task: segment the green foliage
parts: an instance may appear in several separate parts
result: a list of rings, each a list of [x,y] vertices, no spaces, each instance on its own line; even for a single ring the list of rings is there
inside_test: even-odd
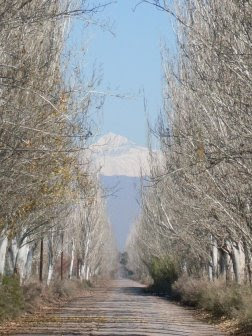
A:
[[[149,288],[152,290],[159,292],[171,293],[172,291],[172,284],[178,279],[179,269],[177,264],[175,260],[174,260],[169,256],[165,256],[167,257],[159,258],[153,258],[150,266],[149,269],[150,274],[153,280],[153,285]]]
[[[23,311],[24,307],[24,298],[23,291],[20,285],[19,277],[15,275],[10,277],[4,276],[2,280],[2,284],[0,286],[0,321],[1,321],[5,319],[13,318],[17,316]]]
[[[128,262],[128,253],[126,252],[122,252],[124,253],[120,253],[120,264],[126,266]]]

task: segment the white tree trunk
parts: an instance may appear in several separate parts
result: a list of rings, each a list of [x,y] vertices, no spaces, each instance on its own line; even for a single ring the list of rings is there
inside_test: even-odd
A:
[[[53,262],[49,263],[48,268],[47,285],[49,286],[51,282],[53,276],[54,266],[53,268],[53,263],[51,263]]]
[[[87,264],[86,271],[85,280],[89,280],[90,272],[90,268]]]
[[[30,249],[28,244],[25,244],[25,241],[24,241],[22,246],[18,249],[16,260],[16,264],[15,266],[17,269],[20,276],[20,282],[23,283],[25,277],[26,269],[26,265],[27,259],[29,252]]]
[[[213,280],[217,278],[218,278],[218,248],[217,241],[213,236],[212,239],[212,270],[212,278]]]
[[[183,260],[182,266],[182,270],[184,274],[188,274],[187,261],[185,260]]]
[[[90,243],[90,238],[88,237],[85,248],[84,253],[83,264],[81,270],[81,275],[82,279],[87,280],[87,276],[88,262],[89,247]]]
[[[72,241],[71,247],[72,246],[71,254],[71,258],[69,272],[69,279],[72,279],[73,272],[74,262],[75,249],[74,238]]]
[[[52,235],[49,235],[48,238],[48,268],[47,283],[48,287],[50,284],[53,276],[54,270],[54,261],[53,246]]]
[[[234,274],[236,282],[239,284],[243,282],[244,282],[245,276],[245,255],[242,248],[241,243],[233,243],[232,246],[232,258]]]
[[[18,254],[18,245],[16,239],[14,239],[8,242],[8,243],[6,255],[6,260],[5,258],[7,270],[10,273],[14,273],[16,266]]]
[[[8,240],[7,237],[1,237],[0,240],[0,275],[2,275],[4,274],[5,266],[6,253],[8,244]]]
[[[85,280],[85,270],[86,266],[85,268],[85,262],[81,265],[80,276],[81,280]]]
[[[233,281],[234,274],[233,269],[232,252],[232,243],[228,240],[225,241],[224,257],[225,266],[226,282],[228,283],[232,281]]]
[[[245,256],[246,270],[246,281],[251,284],[252,284],[252,253],[250,249],[248,247],[245,241],[243,244]]]
[[[208,270],[208,275],[209,281],[213,281],[213,268],[211,263],[209,263]]]
[[[32,270],[32,264],[34,251],[36,247],[36,244],[33,244],[35,245],[29,247],[29,251],[28,253],[26,262],[25,267],[25,271],[24,280],[30,279],[28,278],[30,277]]]

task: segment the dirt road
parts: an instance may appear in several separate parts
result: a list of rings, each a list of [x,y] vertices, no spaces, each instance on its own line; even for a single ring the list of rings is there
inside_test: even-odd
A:
[[[194,319],[190,310],[182,308],[162,298],[145,294],[141,285],[135,282],[128,280],[118,280],[113,282],[110,288],[97,288],[89,295],[78,298],[67,304],[62,308],[49,311],[42,318],[32,316],[23,318],[24,320],[20,327],[8,334],[21,336],[34,335],[46,336],[53,335],[105,335],[109,336],[118,335],[130,336],[137,335],[158,335],[191,336],[218,336],[223,335],[213,327],[200,322]]]

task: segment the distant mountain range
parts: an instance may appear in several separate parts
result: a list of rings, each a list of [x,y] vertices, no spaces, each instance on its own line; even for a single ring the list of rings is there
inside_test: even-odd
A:
[[[130,227],[138,215],[140,208],[139,206],[140,196],[141,176],[148,176],[150,173],[150,158],[148,148],[139,146],[125,137],[111,133],[104,136],[91,146],[92,153],[96,168],[100,170],[101,181],[108,194],[112,193],[107,199],[107,206],[109,217],[113,227],[118,244],[119,249],[123,251],[125,243]],[[159,151],[155,153],[159,156]]]

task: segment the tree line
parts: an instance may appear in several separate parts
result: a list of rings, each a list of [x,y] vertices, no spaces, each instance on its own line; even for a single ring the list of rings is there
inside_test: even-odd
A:
[[[93,93],[97,80],[95,76],[89,80],[84,81],[79,69],[70,70],[74,62],[68,47],[69,30],[74,18],[81,18],[85,24],[91,22],[94,15],[104,8],[105,4],[91,4],[86,1],[68,0],[61,1],[53,0],[42,1],[38,0],[0,0],[0,89],[1,93],[0,136],[0,275],[19,274],[21,282],[39,279],[49,284],[53,278],[62,277],[88,279],[93,276],[108,275],[113,270],[116,260],[116,250],[110,224],[106,215],[103,192],[96,174],[91,164],[89,149],[92,132],[88,114],[94,105],[99,103]]]
[[[159,118],[157,125],[152,131],[159,140],[162,152],[159,160],[151,160],[152,173],[147,185],[142,188],[141,213],[129,236],[127,247],[131,267],[139,277],[150,276],[154,260],[161,260],[167,257],[178,265],[179,273],[197,277],[206,277],[210,280],[223,279],[227,282],[252,283],[252,239],[251,206],[252,195],[251,172],[252,163],[251,66],[251,33],[252,3],[248,0],[203,0],[177,1],[173,3],[162,1],[142,1],[153,5],[172,16],[177,40],[177,49],[175,53],[165,47],[163,51],[163,79],[164,83],[163,96],[163,111]]]

